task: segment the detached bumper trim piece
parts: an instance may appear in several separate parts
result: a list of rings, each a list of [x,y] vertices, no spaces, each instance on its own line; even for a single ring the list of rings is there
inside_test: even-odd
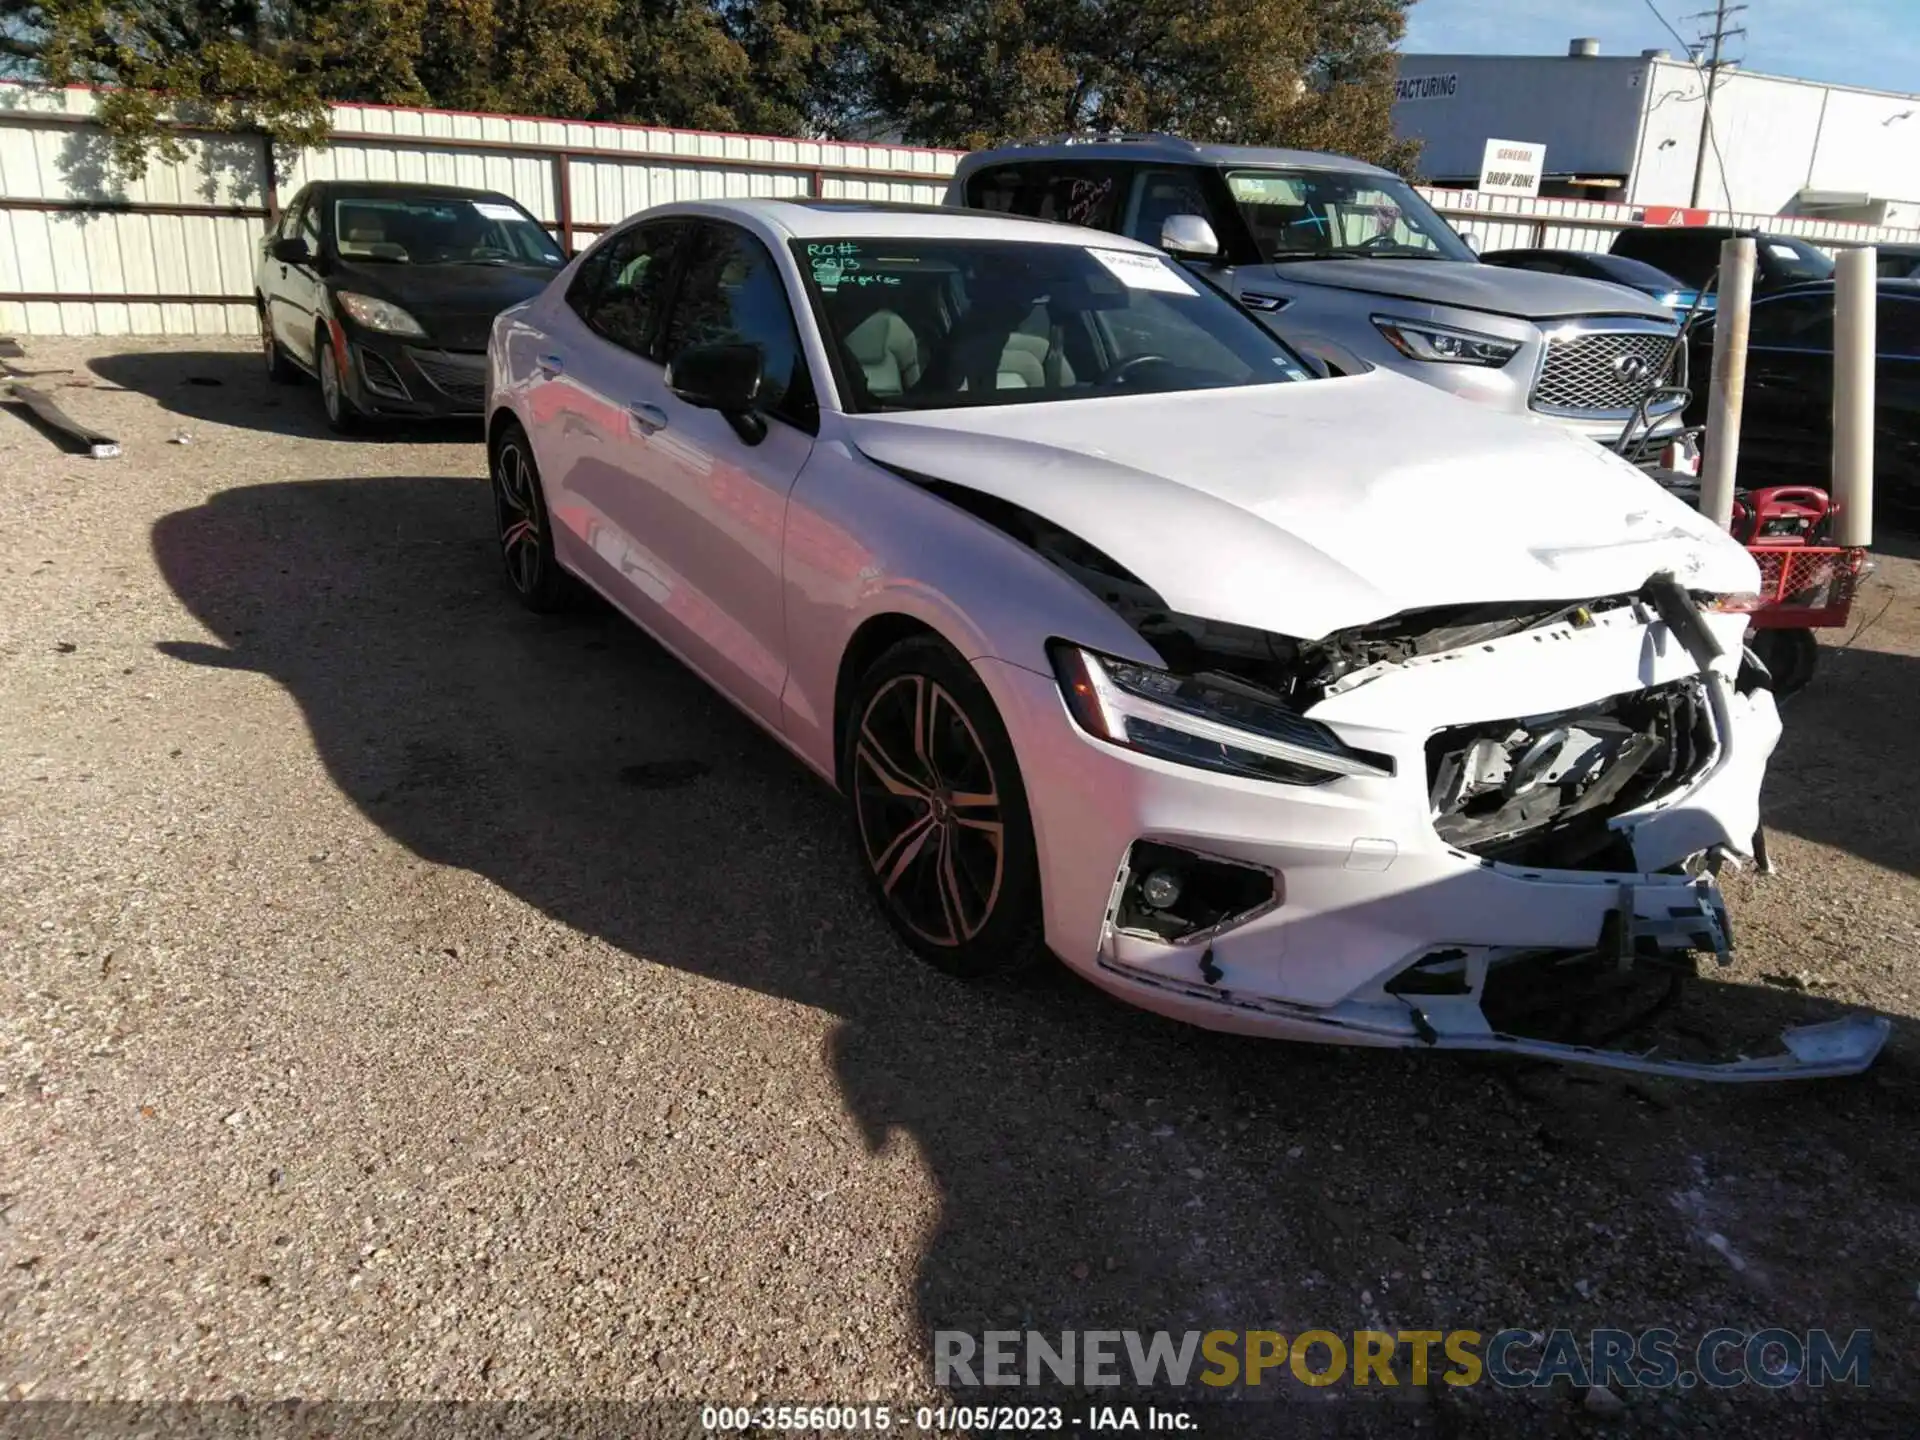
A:
[[[1869,1069],[1891,1034],[1891,1021],[1883,1016],[1856,1015],[1782,1031],[1781,1052],[1718,1063],[1660,1058],[1655,1054],[1560,1043],[1507,1034],[1489,1029],[1474,997],[1420,997],[1421,1003],[1406,1006],[1403,1020],[1379,1006],[1340,1005],[1323,1012],[1266,998],[1238,995],[1200,983],[1179,980],[1101,958],[1098,967],[1120,981],[1287,1022],[1292,1038],[1339,1044],[1503,1053],[1646,1075],[1724,1083],[1746,1083],[1845,1077]]]

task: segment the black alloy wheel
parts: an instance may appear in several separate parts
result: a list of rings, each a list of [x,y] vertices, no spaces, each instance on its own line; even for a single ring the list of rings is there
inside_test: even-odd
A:
[[[521,603],[537,613],[549,613],[563,608],[569,598],[568,581],[555,559],[548,515],[529,439],[518,423],[509,423],[494,444],[490,469],[498,538],[507,577]]]
[[[945,972],[970,979],[1010,971],[1030,963],[1043,950],[1036,857],[1023,787],[1010,742],[984,687],[966,663],[943,643],[929,637],[905,642],[886,652],[864,678],[849,714],[843,767],[859,848],[873,893],[891,924],[915,953]]]

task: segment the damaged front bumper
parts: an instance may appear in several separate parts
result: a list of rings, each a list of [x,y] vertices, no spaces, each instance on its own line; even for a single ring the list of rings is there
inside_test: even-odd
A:
[[[1049,945],[1080,973],[1129,1002],[1208,1028],[1305,1041],[1512,1053],[1674,1077],[1742,1081],[1842,1075],[1866,1068],[1886,1041],[1887,1023],[1871,1016],[1788,1031],[1780,1053],[1715,1064],[1524,1032],[1506,1022],[1502,999],[1512,977],[1543,967],[1549,983],[1562,967],[1675,972],[1699,953],[1724,957],[1732,944],[1723,901],[1700,861],[1745,856],[1758,828],[1758,792],[1780,725],[1769,692],[1737,685],[1745,616],[1700,615],[1721,653],[1706,661],[1659,618],[1631,608],[1392,664],[1347,679],[1308,713],[1358,750],[1392,759],[1392,774],[1356,775],[1308,788],[1213,773],[1092,741],[1069,719],[1055,679],[993,660],[979,665],[1021,755],[1038,848]],[[1580,712],[1620,696],[1691,685],[1703,720],[1670,789],[1603,819],[1616,844],[1543,854],[1473,852],[1439,834],[1428,741],[1448,730]],[[1137,887],[1172,855],[1176,877],[1212,897],[1202,923],[1182,933],[1143,918]],[[1589,868],[1548,868],[1590,851]]]

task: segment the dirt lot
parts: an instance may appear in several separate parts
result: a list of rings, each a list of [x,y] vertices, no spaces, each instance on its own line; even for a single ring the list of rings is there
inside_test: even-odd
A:
[[[433,1397],[829,1401],[930,1399],[933,1328],[1675,1328],[1874,1329],[1873,1402],[1845,1414],[1805,1394],[1632,1393],[1611,1422],[1564,1393],[1291,1391],[1289,1422],[1450,1435],[1550,1430],[1911,1433],[1920,1401],[1920,1035],[1913,961],[1920,942],[1919,563],[1889,552],[1856,614],[1872,622],[1792,707],[1767,799],[1779,876],[1731,880],[1737,963],[1697,986],[1673,1024],[1698,1036],[1745,1035],[1858,1006],[1895,1017],[1895,1039],[1867,1077],[1795,1087],[1687,1087],[1531,1066],[1271,1045],[1197,1033],[1118,1007],[1067,976],[967,991],[916,967],[867,909],[832,795],[651,644],[602,612],[543,622],[516,609],[497,575],[477,434],[465,429],[343,442],[322,431],[313,394],[271,387],[236,345],[33,341],[24,369],[65,368],[69,408],[124,441],[119,460],[67,457],[16,413],[0,413],[0,495],[9,518],[0,667],[0,1390],[16,1398]],[[1210,1408],[1207,1432],[1284,1433],[1272,1409]]]

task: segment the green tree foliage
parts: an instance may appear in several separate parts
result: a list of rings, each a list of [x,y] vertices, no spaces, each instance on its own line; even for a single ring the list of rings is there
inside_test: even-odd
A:
[[[1330,149],[1406,167],[1413,151],[1393,141],[1389,119],[1393,57],[1408,0],[900,0],[0,0],[0,73],[104,86],[101,112],[119,168],[136,174],[150,152],[180,153],[161,120],[168,108],[202,128],[264,131],[288,147],[323,138],[328,100],[373,101],[826,137],[896,132],[913,142],[969,147],[1024,134],[1093,128],[1170,130],[1203,139]]]
[[[1413,152],[1393,140],[1389,116],[1395,47],[1404,30],[1407,0],[968,0],[931,10],[910,0],[870,0],[873,29],[871,93],[874,110],[897,118],[910,141],[972,147],[1023,134],[1087,129],[1165,130],[1214,141],[1331,149],[1390,164],[1408,164]]]
[[[127,177],[141,174],[152,151],[179,159],[182,141],[160,123],[168,110],[205,129],[259,131],[288,147],[313,143],[326,133],[326,99],[344,95],[395,100],[425,99],[411,69],[424,0],[395,5],[379,0],[115,0],[0,0],[0,73],[53,83],[110,86],[100,97],[99,118],[109,137],[111,170]]]

